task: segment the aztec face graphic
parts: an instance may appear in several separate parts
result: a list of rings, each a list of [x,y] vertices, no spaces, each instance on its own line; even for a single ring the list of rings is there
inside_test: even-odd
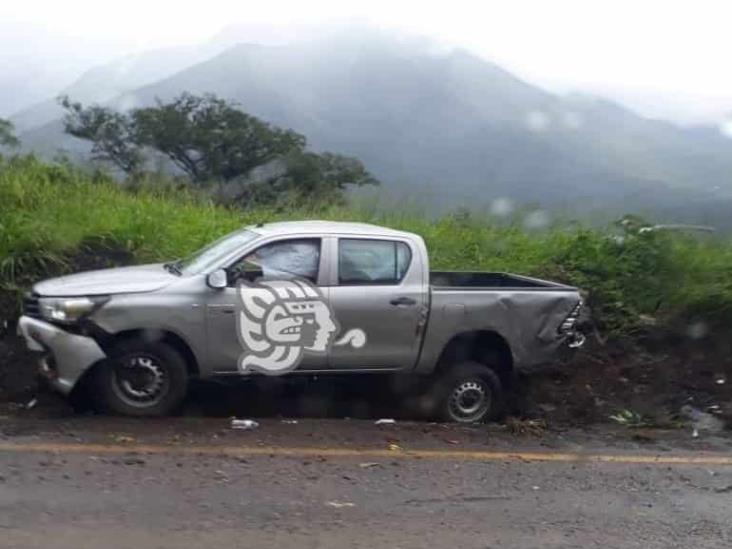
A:
[[[351,345],[358,349],[366,343],[366,336],[362,329],[349,330],[339,341],[334,341],[340,327],[321,291],[308,280],[295,278],[283,280],[262,280],[254,282],[239,281],[237,288],[242,307],[238,317],[238,332],[244,351],[239,360],[239,369],[243,372],[257,371],[270,374],[280,374],[296,369],[305,353],[326,354],[332,345]]]

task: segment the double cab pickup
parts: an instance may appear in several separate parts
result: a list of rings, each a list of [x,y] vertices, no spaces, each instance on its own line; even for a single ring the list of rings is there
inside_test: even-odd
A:
[[[498,416],[519,370],[554,361],[561,349],[580,346],[584,340],[575,325],[582,305],[577,288],[543,280],[503,273],[430,271],[427,248],[421,236],[367,224],[315,221],[300,221],[248,226],[225,236],[186,258],[167,263],[98,270],[38,282],[26,297],[18,328],[30,349],[39,353],[42,373],[56,389],[67,395],[83,384],[106,409],[119,414],[152,416],[170,414],[181,404],[193,379],[253,376],[289,376],[309,374],[396,374],[414,377],[414,387],[422,387],[432,415],[451,421],[474,422]]]

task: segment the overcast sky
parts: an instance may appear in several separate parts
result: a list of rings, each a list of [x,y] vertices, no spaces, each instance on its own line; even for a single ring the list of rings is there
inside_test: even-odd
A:
[[[24,67],[39,66],[48,71],[38,77],[63,80],[67,75],[122,54],[163,46],[195,43],[206,40],[228,25],[246,23],[262,31],[272,24],[287,28],[355,18],[378,25],[429,35],[448,45],[460,45],[498,63],[526,79],[554,90],[580,89],[603,92],[653,114],[679,119],[709,118],[732,109],[732,31],[732,3],[723,1],[625,0],[559,0],[447,1],[443,2],[383,0],[356,1],[332,0],[211,0],[192,2],[161,0],[127,0],[116,2],[77,0],[6,0],[0,4],[0,68],[10,75]]]

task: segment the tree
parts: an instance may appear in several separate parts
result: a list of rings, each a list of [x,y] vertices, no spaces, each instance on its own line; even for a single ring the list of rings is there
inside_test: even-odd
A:
[[[20,143],[19,139],[15,136],[14,131],[14,125],[10,121],[0,118],[0,146],[3,146],[13,148],[18,147]]]
[[[73,102],[66,95],[59,98],[60,105],[67,111],[64,120],[64,131],[75,137],[92,142],[92,154],[94,159],[109,161],[128,174],[133,175],[139,174],[144,163],[144,157],[136,135],[136,130],[130,117],[100,106],[83,107],[81,103]]]
[[[346,186],[353,185],[359,186],[368,185],[379,185],[378,180],[368,171],[360,160],[356,158],[327,152],[315,156],[317,157],[317,172],[322,182],[327,185],[340,190],[344,190]]]
[[[378,184],[377,180],[368,172],[359,159],[326,152],[321,154],[298,151],[285,158],[287,169],[288,191],[296,190],[303,194],[324,195],[332,195],[344,190],[350,185],[361,186],[367,184]]]
[[[317,154],[306,150],[306,138],[293,130],[276,127],[242,111],[233,104],[212,95],[197,96],[185,93],[167,103],[157,101],[156,106],[134,109],[124,115],[100,106],[85,107],[64,97],[60,101],[67,113],[64,120],[66,132],[93,143],[92,151],[96,158],[110,161],[128,174],[138,174],[144,164],[143,150],[152,150],[168,158],[196,184],[211,182],[225,183],[234,181],[242,192],[223,193],[234,199],[273,203],[284,195],[328,200],[339,197],[348,185],[379,184],[358,159],[331,153]],[[264,177],[254,176],[255,169],[266,165],[276,165],[276,169]]]
[[[131,115],[136,128],[138,142],[166,155],[195,182],[215,180],[230,181],[273,159],[304,148],[306,143],[305,137],[289,129],[281,129],[260,120],[236,108],[227,102],[212,95],[198,96],[185,93],[170,103],[164,104],[158,101],[157,106],[135,110]]]
[[[301,151],[295,151],[282,158],[262,176],[245,178],[240,189],[240,194],[236,197],[237,201],[249,204],[307,203],[316,204],[342,202],[343,192],[348,186],[378,185],[379,183],[367,170],[361,161],[356,158],[326,152],[321,154]]]

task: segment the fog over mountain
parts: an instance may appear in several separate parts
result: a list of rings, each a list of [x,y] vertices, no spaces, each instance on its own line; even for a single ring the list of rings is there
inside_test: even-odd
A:
[[[37,25],[4,19],[0,16],[0,117],[6,118],[36,102],[44,100],[57,94],[59,90],[73,82],[83,71],[110,58],[111,54],[109,48],[102,46],[91,48],[74,37],[55,34]],[[29,40],[29,36],[33,36],[34,40]]]
[[[307,135],[312,148],[356,155],[384,182],[383,192],[390,197],[402,198],[436,211],[467,205],[480,209],[500,197],[548,208],[587,212],[651,211],[671,219],[724,223],[732,200],[732,140],[721,135],[716,127],[683,127],[644,118],[611,101],[588,95],[556,95],[521,80],[502,68],[463,50],[443,50],[424,40],[406,38],[382,31],[354,28],[284,45],[239,44],[154,51],[93,69],[61,92],[83,102],[100,102],[122,110],[173,98],[183,92],[212,93],[237,102],[244,111]],[[13,117],[25,147],[51,156],[60,148],[82,155],[89,148],[62,133],[58,107],[51,98]]]

